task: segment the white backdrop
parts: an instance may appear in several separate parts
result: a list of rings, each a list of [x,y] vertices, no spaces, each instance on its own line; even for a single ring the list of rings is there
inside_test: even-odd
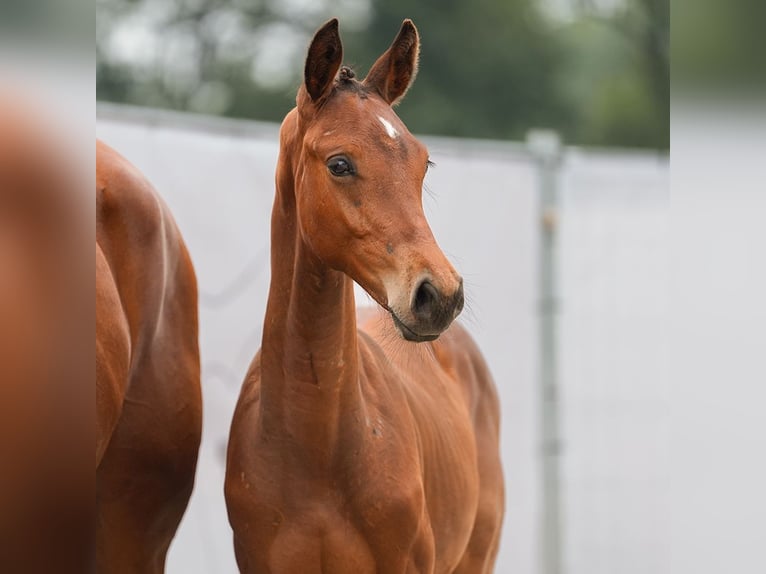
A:
[[[613,154],[568,150],[561,173],[562,215],[560,261],[562,310],[559,341],[563,395],[563,516],[565,571],[578,574],[662,574],[668,571],[661,495],[664,491],[665,353],[661,315],[664,306],[666,271],[662,246],[668,178],[667,159],[635,154]],[[168,557],[168,573],[236,573],[223,496],[224,456],[229,423],[244,372],[259,343],[269,278],[269,226],[277,152],[277,126],[203,118],[154,111],[101,106],[96,135],[122,153],[147,175],[170,205],[192,253],[199,281],[205,423],[195,492]],[[502,406],[502,454],[506,477],[506,517],[496,573],[531,574],[538,569],[540,488],[538,463],[537,320],[537,178],[535,165],[523,145],[424,138],[438,167],[428,173],[425,207],[437,240],[465,279],[469,307],[462,320],[483,350],[499,388]]]
[[[566,572],[581,574],[669,574],[668,453],[669,416],[667,378],[668,296],[668,168],[666,159],[571,151],[566,156],[561,178],[560,299],[559,373],[562,392],[563,486]]]

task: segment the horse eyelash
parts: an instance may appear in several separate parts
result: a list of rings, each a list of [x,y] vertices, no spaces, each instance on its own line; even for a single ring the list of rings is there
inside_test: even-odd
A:
[[[437,198],[436,197],[435,193],[431,190],[427,183],[424,180],[423,188],[427,195],[433,199]],[[427,167],[426,171],[436,166],[436,163],[429,158],[426,163]]]

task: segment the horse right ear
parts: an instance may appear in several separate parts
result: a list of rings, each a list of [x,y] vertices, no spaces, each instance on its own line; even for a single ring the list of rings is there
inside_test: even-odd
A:
[[[388,50],[373,65],[364,81],[365,85],[374,88],[389,105],[395,105],[403,98],[413,81],[417,73],[419,53],[419,36],[416,28],[411,20],[405,19],[397,36]]]
[[[317,31],[310,45],[305,65],[304,74],[305,87],[313,102],[317,102],[328,92],[332,85],[342,61],[342,46],[338,29],[338,20],[334,17]]]

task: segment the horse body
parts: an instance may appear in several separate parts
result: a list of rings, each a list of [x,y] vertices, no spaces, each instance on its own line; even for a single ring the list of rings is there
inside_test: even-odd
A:
[[[237,546],[243,572],[483,572],[489,558],[485,554],[497,543],[498,509],[503,504],[495,482],[489,510],[491,536],[481,555],[482,568],[458,570],[476,522],[482,481],[498,480],[499,468],[490,463],[480,477],[477,449],[497,443],[497,407],[482,394],[487,389],[486,368],[473,347],[466,351],[467,334],[454,326],[437,341],[416,349],[386,348],[363,330],[359,337],[361,371],[358,400],[349,401],[329,417],[322,407],[336,395],[350,391],[328,388],[306,387],[306,408],[317,414],[317,421],[304,412],[296,428],[289,424],[267,427],[268,415],[261,412],[262,357],[255,362],[247,378],[233,426],[253,432],[231,438],[228,495],[234,525],[250,522],[254,515],[264,530],[237,529]],[[316,433],[328,434],[329,419],[338,419],[331,439],[319,446]],[[373,331],[386,329],[381,325],[374,325]],[[384,342],[394,334],[385,333]]]
[[[192,489],[201,432],[201,399],[197,320],[197,292],[194,271],[183,240],[165,204],[139,172],[107,145],[97,144],[96,322],[97,424],[96,460],[97,474],[97,571],[116,573],[127,572],[155,573],[163,571],[166,553],[186,507]]]
[[[423,216],[420,195],[427,162],[426,149],[411,135],[389,106],[403,95],[416,73],[418,38],[414,26],[407,20],[392,46],[373,67],[364,83],[356,82],[347,68],[338,73],[342,53],[335,20],[318,31],[309,50],[304,88],[299,92],[298,105],[283,122],[272,224],[272,275],[261,348],[248,371],[232,423],[227,461],[226,498],[240,571],[255,573],[490,573],[497,549],[503,505],[502,475],[498,453],[499,409],[491,377],[479,351],[462,328],[449,325],[463,307],[462,281],[439,249]],[[357,318],[353,292],[354,279],[389,313]]]
[[[64,139],[52,126],[58,125],[54,116],[34,105],[28,94],[10,89],[0,81],[0,288],[0,572],[34,574],[79,574],[92,569],[92,511],[94,483],[90,445],[93,431],[92,264],[87,251],[93,236],[92,204],[86,190],[88,173],[80,173],[71,148],[72,135]]]

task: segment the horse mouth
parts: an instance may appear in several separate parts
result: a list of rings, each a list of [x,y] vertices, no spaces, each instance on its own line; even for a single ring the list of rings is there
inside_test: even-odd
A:
[[[434,334],[424,335],[418,334],[401,321],[393,311],[389,309],[389,311],[393,319],[395,325],[404,339],[411,342],[426,342],[436,340],[439,336],[439,334]]]

